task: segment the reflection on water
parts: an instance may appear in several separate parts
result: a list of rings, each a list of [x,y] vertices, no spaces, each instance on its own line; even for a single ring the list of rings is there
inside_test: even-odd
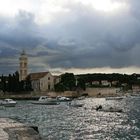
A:
[[[67,103],[62,103],[59,105],[34,105],[29,102],[31,101],[18,101],[17,107],[5,108],[0,108],[0,117],[10,117],[16,119],[25,123],[29,123],[35,125],[39,127],[40,134],[46,139],[65,140],[88,140],[92,139],[103,140],[103,139],[110,140],[118,140],[123,139],[125,140],[140,139],[140,102],[140,98],[127,98],[120,101],[116,101],[110,100],[107,101],[103,98],[87,98],[84,100],[79,100],[75,102],[84,103],[84,107],[75,108],[67,106]],[[109,106],[121,108],[124,110],[124,113],[96,112],[95,108],[97,105],[101,105],[106,108],[111,107]]]

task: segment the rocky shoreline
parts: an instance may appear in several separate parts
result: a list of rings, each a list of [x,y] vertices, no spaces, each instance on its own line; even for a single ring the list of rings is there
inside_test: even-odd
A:
[[[24,124],[8,118],[0,118],[0,140],[42,140],[42,139],[38,131],[38,128],[35,126],[28,126]]]

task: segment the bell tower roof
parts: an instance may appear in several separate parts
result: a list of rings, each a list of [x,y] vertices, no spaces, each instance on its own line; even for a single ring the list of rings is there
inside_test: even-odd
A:
[[[26,55],[26,53],[24,49],[23,48],[21,55]]]

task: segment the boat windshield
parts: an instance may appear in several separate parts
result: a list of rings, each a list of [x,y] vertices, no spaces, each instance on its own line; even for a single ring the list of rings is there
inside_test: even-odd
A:
[[[11,99],[6,99],[3,101],[7,102],[14,101]]]
[[[39,101],[41,100],[45,100],[49,97],[45,96],[41,96],[39,99]]]

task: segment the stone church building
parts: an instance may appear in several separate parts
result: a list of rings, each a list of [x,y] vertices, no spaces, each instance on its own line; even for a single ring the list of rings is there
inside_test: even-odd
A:
[[[19,59],[20,66],[19,71],[19,79],[20,81],[25,80],[26,80],[27,76],[28,77],[30,78],[33,91],[45,92],[46,91],[53,91],[54,89],[54,85],[58,83],[59,81],[60,83],[60,77],[58,76],[53,76],[49,71],[45,72],[29,73],[28,75],[28,58],[25,52],[26,51],[23,51],[20,56]]]

